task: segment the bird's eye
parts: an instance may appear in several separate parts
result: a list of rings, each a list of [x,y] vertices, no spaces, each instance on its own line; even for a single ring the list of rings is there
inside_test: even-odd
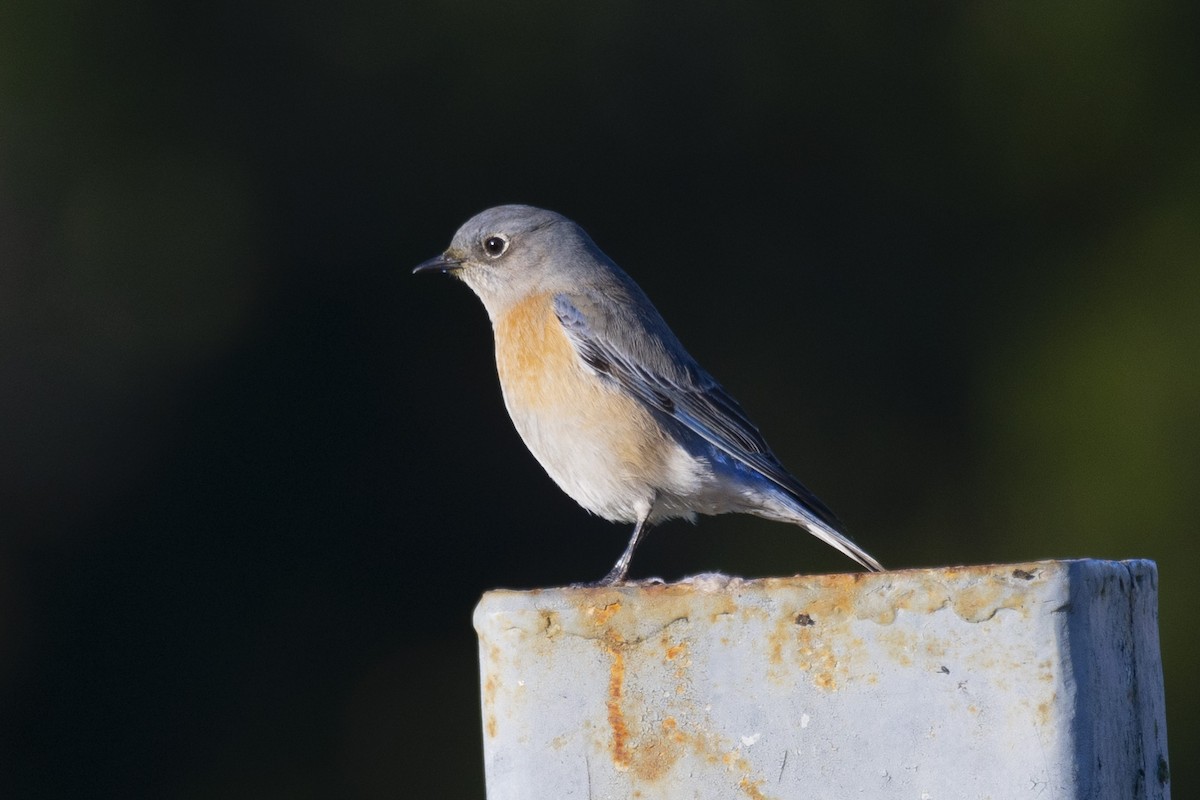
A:
[[[488,256],[494,258],[498,257],[505,252],[509,244],[508,239],[502,236],[495,235],[487,238],[483,241],[483,249]]]

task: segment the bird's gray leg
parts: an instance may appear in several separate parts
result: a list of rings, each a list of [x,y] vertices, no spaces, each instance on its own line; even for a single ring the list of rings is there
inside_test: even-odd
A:
[[[647,521],[653,508],[653,501],[636,524],[627,547],[614,566],[604,578],[600,581],[600,585],[608,586],[623,583],[629,567],[635,549],[641,538],[648,527]]]

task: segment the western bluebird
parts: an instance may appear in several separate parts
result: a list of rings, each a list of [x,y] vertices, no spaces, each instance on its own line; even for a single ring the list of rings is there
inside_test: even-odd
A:
[[[505,405],[523,441],[558,486],[585,509],[610,521],[635,523],[628,547],[601,583],[622,583],[639,540],[650,524],[681,517],[694,521],[697,514],[740,512],[796,524],[869,569],[882,570],[880,563],[842,534],[834,514],[782,466],[736,401],[689,355],[636,283],[601,251],[577,224],[554,212],[521,205],[492,207],[470,219],[458,230],[445,253],[418,265],[413,272],[439,270],[460,278],[480,297],[493,325],[497,366]]]

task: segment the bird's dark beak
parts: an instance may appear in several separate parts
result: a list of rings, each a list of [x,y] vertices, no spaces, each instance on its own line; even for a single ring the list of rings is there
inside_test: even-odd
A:
[[[431,271],[440,271],[446,273],[456,271],[462,267],[463,259],[454,258],[444,253],[440,255],[423,262],[416,266],[413,270],[413,274]]]

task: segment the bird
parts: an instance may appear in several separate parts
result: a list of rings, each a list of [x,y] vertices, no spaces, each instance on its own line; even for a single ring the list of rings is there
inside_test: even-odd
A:
[[[698,514],[746,513],[799,526],[871,571],[883,571],[883,565],[842,533],[842,526],[832,511],[782,465],[736,400],[688,353],[641,288],[597,246],[580,225],[555,212],[526,205],[499,205],[476,214],[459,227],[445,252],[417,265],[413,273],[443,272],[461,280],[480,298],[492,324],[499,381],[507,410],[523,442],[555,483],[584,509],[607,520],[634,525],[627,548],[598,585],[624,584],[636,546],[650,526],[679,517],[695,522]]]

